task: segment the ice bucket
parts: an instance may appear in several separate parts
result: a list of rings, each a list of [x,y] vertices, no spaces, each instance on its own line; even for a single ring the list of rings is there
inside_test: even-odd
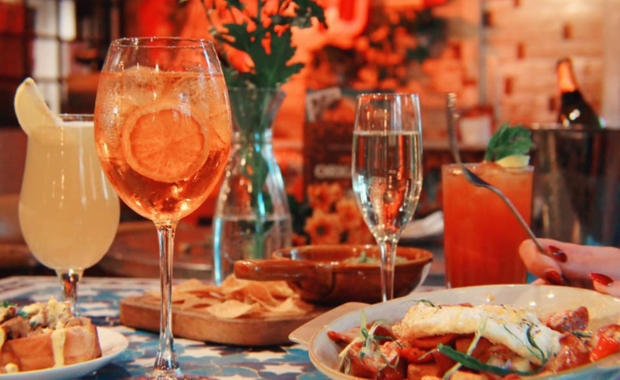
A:
[[[589,245],[603,245],[620,247],[620,129],[600,129],[596,130],[576,129],[568,129],[555,125],[531,127],[534,146],[532,154],[532,163],[535,167],[533,198],[532,229],[539,236],[570,242]]]

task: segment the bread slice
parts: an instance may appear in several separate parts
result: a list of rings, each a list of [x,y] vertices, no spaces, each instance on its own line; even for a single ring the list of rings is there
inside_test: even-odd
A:
[[[96,326],[87,318],[80,318],[72,316],[61,323],[55,323],[53,327],[37,326],[22,315],[18,314],[5,321],[0,328],[0,373],[16,370],[22,372],[63,366],[82,362],[101,357],[102,354]],[[28,326],[29,330],[24,335],[23,326]]]

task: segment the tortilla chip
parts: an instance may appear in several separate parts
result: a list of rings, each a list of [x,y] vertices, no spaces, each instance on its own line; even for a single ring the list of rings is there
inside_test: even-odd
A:
[[[293,298],[288,298],[284,301],[275,306],[262,305],[266,310],[263,315],[275,316],[290,315],[299,315],[306,314],[307,310],[298,305]]]
[[[264,281],[266,282],[237,279],[233,274],[225,279],[221,286],[208,285],[194,278],[174,286],[172,292],[172,301],[175,308],[187,310],[205,311],[217,318],[237,318],[245,316],[250,316],[259,318],[296,315],[306,313],[312,310],[313,306],[304,302],[288,285],[285,281]],[[146,291],[154,300],[160,300],[160,292],[152,291]]]
[[[213,305],[205,309],[208,312],[217,318],[227,319],[236,318],[246,315],[248,315],[260,308],[260,304],[249,304],[241,302],[234,300],[229,300],[219,304]]]
[[[181,309],[185,309],[198,308],[203,307],[210,306],[221,303],[221,301],[213,298],[209,298],[199,297],[194,295],[190,295],[190,297],[186,298],[180,306]]]

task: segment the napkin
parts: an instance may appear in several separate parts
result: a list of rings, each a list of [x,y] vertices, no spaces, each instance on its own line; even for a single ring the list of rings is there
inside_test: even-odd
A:
[[[430,214],[422,219],[411,221],[405,228],[401,236],[401,239],[417,239],[439,235],[443,233],[444,222],[443,217],[443,212],[440,210]]]

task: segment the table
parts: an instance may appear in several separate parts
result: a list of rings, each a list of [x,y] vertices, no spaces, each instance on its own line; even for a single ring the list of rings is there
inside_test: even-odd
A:
[[[307,351],[304,347],[297,345],[261,348],[236,347],[211,344],[183,339],[175,339],[175,346],[182,368],[186,374],[208,376],[222,380],[261,379],[276,379],[280,380],[295,379],[327,379],[310,363]],[[80,310],[98,326],[105,326],[123,334],[129,341],[129,347],[126,351],[100,370],[84,379],[105,379],[113,380],[145,375],[153,365],[158,343],[158,337],[156,333],[140,331],[120,325],[119,318],[119,306],[122,298],[141,295],[148,289],[159,289],[159,280],[152,279],[85,277],[79,287]],[[43,276],[15,276],[0,280],[0,292],[2,300],[7,300],[23,305],[34,302],[47,302],[51,296],[60,297],[60,285],[55,277]]]

